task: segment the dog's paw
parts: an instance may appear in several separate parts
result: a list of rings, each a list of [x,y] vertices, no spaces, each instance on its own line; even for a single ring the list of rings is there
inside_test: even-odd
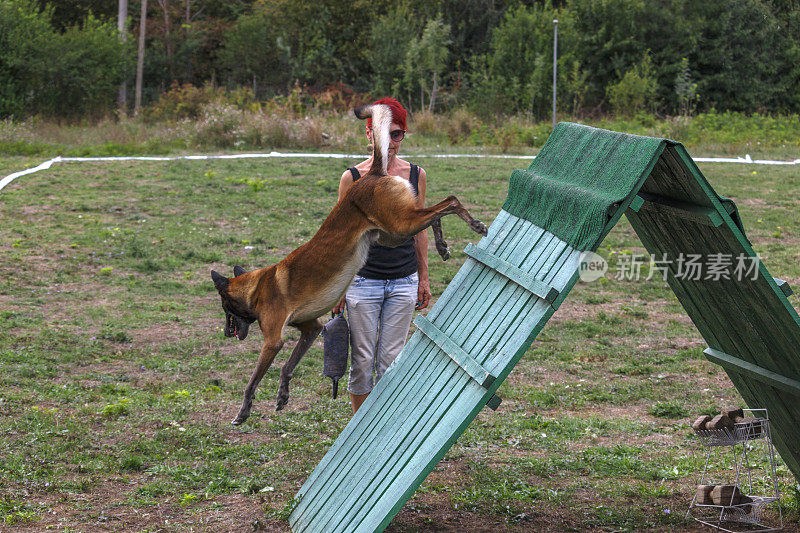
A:
[[[450,257],[450,251],[448,245],[445,243],[436,243],[436,249],[443,261],[447,261]]]
[[[474,231],[484,236],[488,236],[488,229],[486,225],[482,222],[476,219],[472,219],[474,220],[470,223],[470,228]]]
[[[287,404],[289,399],[289,394],[287,390],[287,392],[279,391],[276,402],[276,406],[275,410],[278,411],[282,410]]]

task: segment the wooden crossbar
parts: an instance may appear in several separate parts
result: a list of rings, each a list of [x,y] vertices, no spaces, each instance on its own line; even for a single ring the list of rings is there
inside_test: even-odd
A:
[[[420,314],[415,318],[414,322],[418,329],[433,342],[460,367],[471,377],[483,387],[488,389],[497,377],[485,369],[485,368],[424,316]]]
[[[787,297],[791,296],[793,293],[791,286],[784,280],[777,278],[773,278],[779,288],[783,293]]]
[[[498,409],[500,404],[501,404],[502,400],[499,396],[495,395],[494,395],[488,400],[487,405],[489,407],[495,411]]]
[[[640,198],[644,201],[638,204],[638,208],[633,209],[638,212],[642,209],[658,213],[671,215],[686,219],[705,225],[715,227],[719,227],[723,222],[722,216],[712,207],[701,206],[676,200],[658,195],[641,192],[636,196]]]
[[[720,351],[710,348],[706,348],[704,353],[709,360],[718,364],[729,370],[751,377],[768,385],[800,397],[800,381],[791,379],[761,367]]]
[[[464,252],[470,257],[494,270],[535,295],[545,300],[552,306],[559,295],[559,291],[543,282],[535,278],[532,274],[528,273],[479,247],[469,243]]]

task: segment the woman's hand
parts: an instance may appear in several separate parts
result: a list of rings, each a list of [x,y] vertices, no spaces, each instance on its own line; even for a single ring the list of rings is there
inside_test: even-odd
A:
[[[428,279],[420,279],[418,286],[418,293],[417,302],[415,306],[415,310],[420,310],[425,308],[429,305],[431,298],[431,293]]]
[[[342,297],[341,301],[332,309],[332,313],[335,315],[339,315],[340,313],[344,311],[346,302],[346,297]]]

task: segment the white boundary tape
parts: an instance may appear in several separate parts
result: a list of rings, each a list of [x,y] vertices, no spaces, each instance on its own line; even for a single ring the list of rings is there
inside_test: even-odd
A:
[[[46,161],[35,167],[13,173],[0,180],[0,190],[17,178],[25,175],[48,169],[55,163],[64,162],[94,162],[117,161],[164,161],[187,160],[236,159],[271,158],[318,158],[357,159],[364,158],[363,154],[354,155],[350,154],[302,153],[282,153],[273,151],[269,153],[255,153],[211,155],[165,156],[131,156],[109,157],[63,157],[59,156]],[[745,164],[772,165],[800,165],[800,158],[788,161],[764,160],[753,160],[748,153],[745,157],[725,158],[712,158],[708,157],[692,158],[696,162],[732,163]],[[436,158],[486,158],[509,159],[534,159],[534,156],[469,154],[420,154],[404,156],[415,159],[427,157]]]

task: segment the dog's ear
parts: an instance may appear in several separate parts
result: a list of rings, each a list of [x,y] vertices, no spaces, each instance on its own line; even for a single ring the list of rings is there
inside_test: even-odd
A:
[[[229,279],[212,270],[211,272],[211,276],[215,286],[220,293],[227,291],[229,283]]]
[[[242,267],[238,265],[235,265],[233,270],[234,274],[234,277],[238,276],[242,274],[246,273],[246,270]]]

